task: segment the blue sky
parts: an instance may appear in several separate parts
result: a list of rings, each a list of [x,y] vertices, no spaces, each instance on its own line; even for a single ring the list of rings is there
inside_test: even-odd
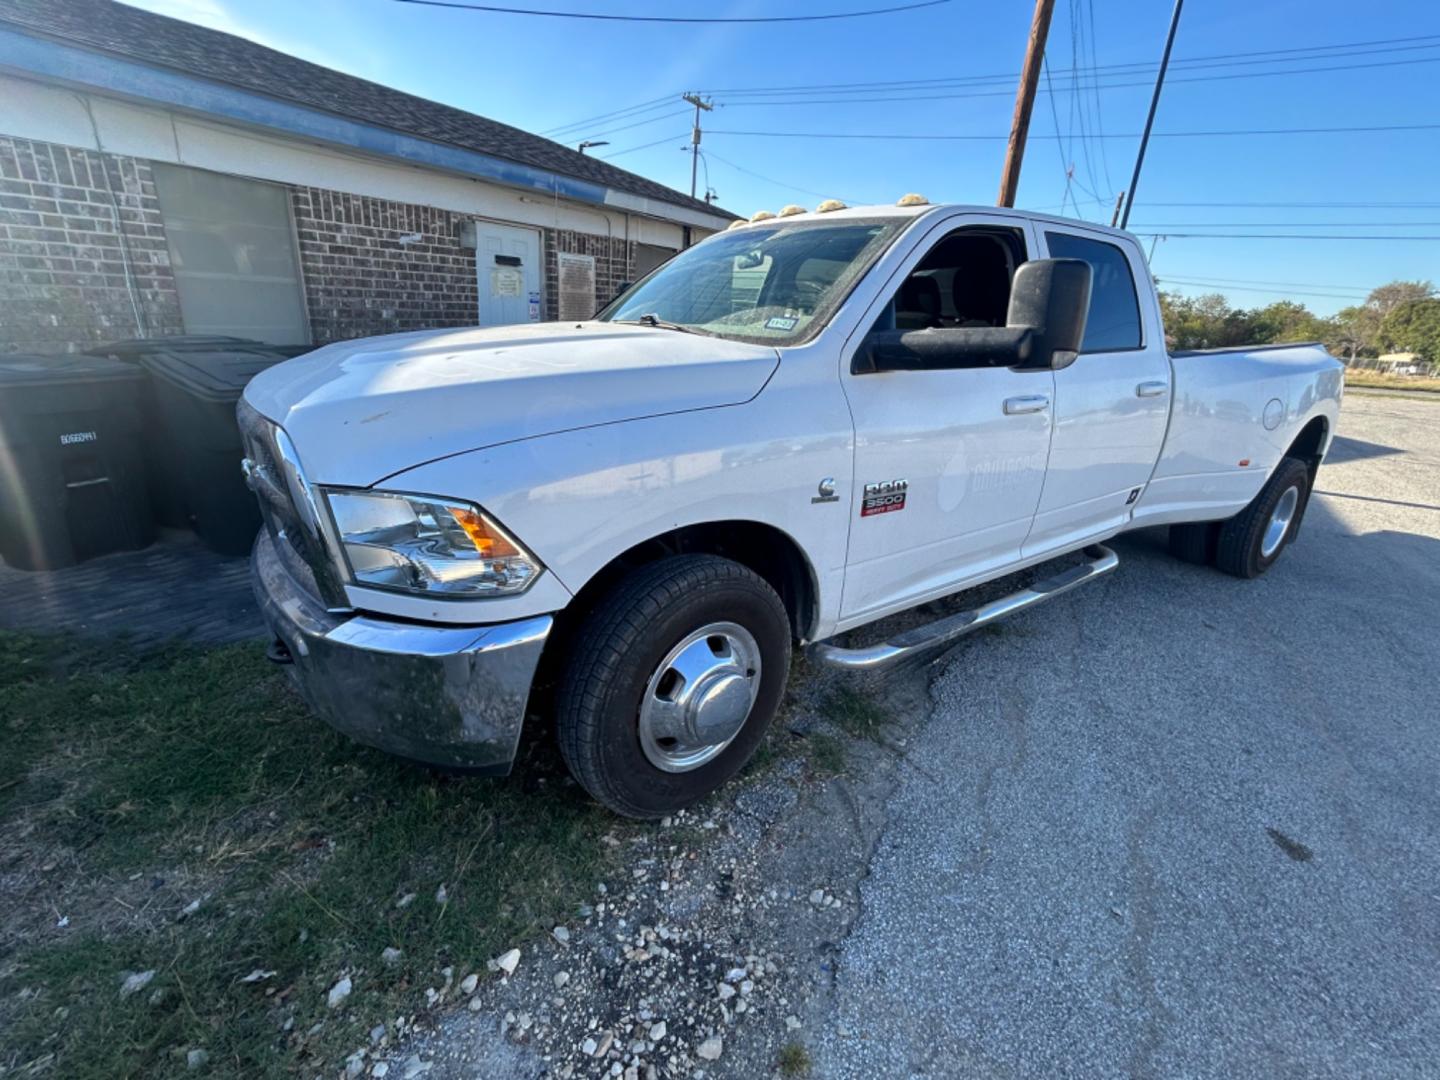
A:
[[[1013,102],[1014,83],[1003,78],[1019,69],[1032,8],[1030,0],[958,0],[917,12],[808,24],[689,26],[591,22],[457,11],[376,0],[131,0],[140,6],[253,38],[296,55],[542,133],[601,114],[656,102],[626,116],[568,127],[558,139],[605,138],[611,145],[591,151],[684,191],[689,189],[688,114],[678,98],[686,90],[711,91],[717,108],[705,117],[708,177],[721,205],[740,213],[833,195],[855,202],[888,202],[911,190],[936,200],[993,204]],[[1189,0],[1155,132],[1387,126],[1440,123],[1440,10],[1419,0]],[[1154,138],[1130,223],[1135,232],[1277,232],[1440,237],[1440,129],[1386,132]],[[1158,59],[1171,6],[1168,0],[1057,0],[1047,59],[1055,93],[1038,99],[1028,146],[1018,205],[1060,211],[1108,222],[1113,195],[1128,183],[1153,77],[1139,68],[1083,74],[1084,92],[1074,90],[1071,67],[1153,64]],[[1175,237],[1157,241],[1152,269],[1168,285],[1190,295],[1219,290],[1244,307],[1289,297],[1323,314],[1359,300],[1373,286],[1395,278],[1440,280],[1440,240],[1200,239]],[[802,0],[781,6],[753,0],[526,0],[521,6],[634,14],[732,16],[815,13],[889,6],[897,0]],[[812,138],[811,133],[999,136],[955,141]],[[784,93],[770,88],[931,81],[967,82]],[[1194,205],[1203,203],[1278,203],[1286,206]]]

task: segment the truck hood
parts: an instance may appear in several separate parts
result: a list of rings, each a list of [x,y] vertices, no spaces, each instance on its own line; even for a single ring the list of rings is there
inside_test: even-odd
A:
[[[778,366],[779,354],[772,348],[652,327],[589,322],[433,331],[385,336],[333,344],[267,369],[249,382],[244,396],[252,407],[287,430],[313,482],[368,487],[392,474],[435,459],[496,444],[579,428],[691,410],[741,404],[757,395]]]

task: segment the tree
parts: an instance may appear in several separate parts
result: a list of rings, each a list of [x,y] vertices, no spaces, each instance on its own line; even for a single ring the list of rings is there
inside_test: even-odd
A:
[[[1366,302],[1367,306],[1379,312],[1382,317],[1399,305],[1417,300],[1435,299],[1436,291],[1432,282],[1426,281],[1395,281],[1378,287],[1371,291]]]
[[[1218,348],[1246,344],[1248,339],[1249,323],[1247,313],[1231,308],[1221,294],[1209,294],[1199,297],[1187,297],[1163,291],[1159,294],[1167,340],[1174,349],[1193,349]]]
[[[1440,341],[1433,336],[1440,303],[1431,281],[1394,281],[1371,290],[1364,304],[1345,308],[1329,318],[1318,317],[1301,303],[1284,300],[1256,309],[1232,308],[1221,293],[1189,297],[1161,290],[1159,295],[1167,342],[1174,349],[1201,349],[1305,341],[1322,341],[1331,352],[1351,362],[1361,355],[1375,355],[1382,349],[1398,348],[1417,352],[1431,362],[1440,362]]]
[[[1278,301],[1267,306],[1247,313],[1253,343],[1273,343],[1323,340],[1334,335],[1329,322],[1314,315],[1303,304],[1292,301]]]
[[[1347,363],[1355,360],[1361,351],[1371,350],[1378,331],[1379,319],[1375,311],[1365,306],[1352,306],[1339,310],[1331,321],[1333,333],[1325,341],[1333,353],[1343,356]]]
[[[1429,363],[1440,362],[1440,299],[1421,298],[1402,301],[1392,307],[1381,323],[1377,340],[1381,347],[1391,351],[1413,352]]]
[[[1412,301],[1432,299],[1436,293],[1433,283],[1428,281],[1394,281],[1373,289],[1369,294],[1364,304],[1345,308],[1334,316],[1331,336],[1324,338],[1332,350],[1343,355],[1349,362],[1361,355],[1377,355],[1383,346],[1380,341],[1381,327],[1386,316],[1398,306]]]

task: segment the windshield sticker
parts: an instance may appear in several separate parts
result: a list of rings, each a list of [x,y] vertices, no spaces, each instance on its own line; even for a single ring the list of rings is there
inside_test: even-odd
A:
[[[800,320],[794,317],[777,317],[769,318],[765,325],[766,329],[788,332],[793,330]]]

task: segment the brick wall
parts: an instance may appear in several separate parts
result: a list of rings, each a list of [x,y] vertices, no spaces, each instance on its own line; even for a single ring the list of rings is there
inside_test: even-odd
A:
[[[142,160],[40,142],[0,136],[0,351],[61,352],[138,335],[136,309],[147,333],[181,333],[180,311],[149,164]],[[117,202],[132,270],[128,281],[116,219]]]
[[[633,279],[635,243],[619,238],[567,230],[545,229],[544,233],[545,319],[558,319],[559,284],[556,251],[595,256],[597,307],[606,304],[622,284]]]
[[[476,324],[478,298],[474,251],[459,247],[459,225],[469,217],[458,212],[312,188],[295,188],[291,194],[313,336],[315,344],[375,334]]]
[[[69,352],[139,334],[135,312],[138,305],[146,336],[185,333],[149,161],[0,135],[0,351]],[[479,317],[475,251],[460,247],[460,228],[470,214],[308,187],[289,188],[314,344],[401,331],[475,325]],[[558,318],[557,250],[596,256],[597,303],[604,304],[621,283],[632,278],[636,245],[623,239],[565,230],[542,229],[545,319]],[[104,182],[107,174],[117,202],[132,267],[128,283],[113,208]]]

